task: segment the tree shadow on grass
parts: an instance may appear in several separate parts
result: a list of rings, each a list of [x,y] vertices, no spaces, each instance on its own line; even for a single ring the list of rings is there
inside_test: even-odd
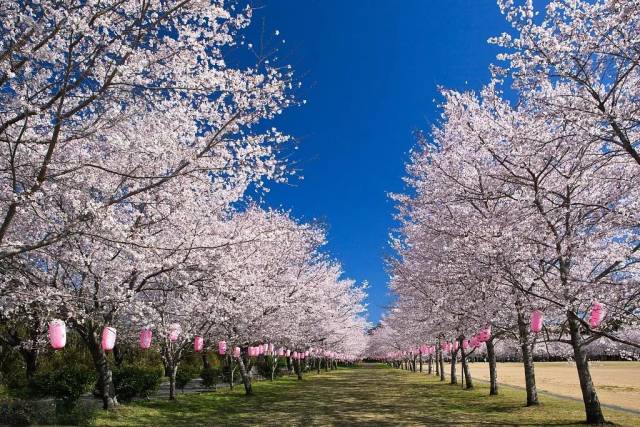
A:
[[[579,425],[583,416],[582,407],[578,403],[550,399],[538,407],[528,408],[523,406],[524,392],[515,390],[504,390],[500,396],[489,396],[485,385],[471,391],[439,382],[435,377],[391,369],[346,369],[309,375],[302,381],[286,378],[273,382],[255,383],[255,396],[245,396],[241,388],[219,392],[180,396],[177,402],[155,400],[125,407],[116,413],[100,418],[98,425],[143,425],[166,426],[189,425],[370,425],[518,425],[524,426],[557,425]],[[631,419],[630,425],[640,421],[637,417]]]

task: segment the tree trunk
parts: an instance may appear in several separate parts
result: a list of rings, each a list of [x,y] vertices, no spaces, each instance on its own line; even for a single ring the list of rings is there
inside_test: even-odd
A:
[[[572,347],[574,352],[574,356],[584,403],[587,421],[588,424],[604,424],[605,420],[595,388],[590,374],[587,356],[582,344],[582,338],[580,334],[580,325],[579,321],[575,316],[573,312],[569,312],[568,315]]]
[[[103,409],[108,410],[113,409],[118,406],[118,403],[113,382],[112,372],[108,364],[105,351],[102,349],[100,331],[97,330],[92,323],[87,322],[87,324],[77,327],[76,329],[87,345],[91,354],[98,377],[97,382],[98,393],[103,402]]]
[[[271,381],[274,381],[275,377],[275,373],[278,365],[278,360],[276,356],[272,356],[271,358],[272,362],[271,367]]]
[[[472,378],[470,374],[470,370],[466,359],[466,355],[462,344],[462,339],[461,337],[459,348],[461,352],[461,359],[462,367],[464,375],[464,384],[466,384],[465,388],[468,389],[472,389],[473,387],[473,383]]]
[[[422,353],[420,353],[419,358],[419,372],[422,373],[423,371],[423,358]]]
[[[203,369],[206,370],[211,368],[210,361],[209,361],[207,352],[205,351],[203,351],[201,356],[203,364]]]
[[[529,326],[526,321],[521,303],[517,301],[517,315],[519,336],[522,353],[523,362],[525,374],[525,385],[527,396],[527,406],[537,405],[539,404],[535,379],[535,375],[533,359],[531,348],[529,345]]]
[[[440,381],[445,381],[444,362],[444,357],[442,349],[440,351],[440,358],[439,362],[440,366]]]
[[[20,347],[19,351],[24,361],[26,369],[26,373],[27,379],[31,380],[35,374],[38,368],[39,349],[28,349]]]
[[[497,370],[496,355],[494,346],[493,337],[486,342],[487,353],[489,365],[490,381],[490,395],[498,395]]]
[[[169,400],[175,400],[176,398],[176,383],[177,365],[169,364],[168,363],[167,368],[169,379]]]
[[[328,358],[325,357],[325,363],[324,368],[325,366],[325,372],[328,372],[329,368],[328,364],[329,364]]]
[[[228,375],[227,380],[230,386],[231,391],[232,390],[234,385],[234,374],[235,368],[233,365],[233,359],[232,357],[229,353],[226,357],[227,361],[228,371]]]
[[[296,371],[298,381],[303,379],[302,374],[302,364],[301,359],[297,359],[297,364],[295,360],[294,363],[294,367]]]
[[[238,359],[238,363],[243,383],[245,390],[246,395],[253,395],[251,380],[249,372],[248,372],[244,362],[243,357],[239,357]]]
[[[428,361],[428,374],[432,374],[433,372],[432,365],[433,361],[433,357],[430,353]]]
[[[438,376],[440,375],[439,362],[439,351],[440,350],[436,349],[435,362],[435,375]]]
[[[451,361],[450,380],[450,384],[454,385],[458,384],[457,380],[456,365],[457,353],[457,349],[456,351],[451,353]]]
[[[288,375],[291,375],[293,373],[294,369],[292,362],[292,361],[291,357],[287,357],[286,360],[287,367],[288,373]]]
[[[124,361],[125,355],[125,350],[124,352],[118,343],[116,343],[113,349],[113,353],[115,365],[117,368],[121,367]]]

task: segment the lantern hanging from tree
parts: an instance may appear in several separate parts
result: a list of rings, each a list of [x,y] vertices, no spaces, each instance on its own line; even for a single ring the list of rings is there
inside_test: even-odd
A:
[[[288,348],[285,353],[286,358],[287,357],[290,357],[291,353],[291,352]]]
[[[140,348],[145,350],[150,348],[152,339],[152,332],[150,329],[146,328],[140,331],[139,338],[139,344]]]
[[[219,341],[218,344],[218,353],[221,355],[225,355],[227,348],[227,346],[226,341]]]
[[[240,358],[241,354],[241,350],[240,347],[234,347],[233,356],[233,357],[238,358]]]
[[[194,339],[194,351],[196,352],[201,352],[204,346],[204,342],[203,337],[199,336],[196,336]]]
[[[174,342],[178,340],[179,335],[181,332],[181,328],[179,324],[175,323],[174,323],[169,326],[169,338],[171,342]]]
[[[101,345],[102,349],[106,351],[110,351],[114,348],[116,340],[116,329],[112,327],[106,327],[103,329],[102,336]]]
[[[64,348],[66,344],[66,327],[65,322],[61,320],[55,319],[50,322],[48,326],[48,333],[51,346],[56,350]]]
[[[482,343],[488,341],[491,337],[491,326],[488,326],[480,331],[478,334],[478,341]]]
[[[539,333],[542,329],[543,321],[543,314],[540,310],[536,310],[532,312],[531,319],[531,331],[535,333]]]
[[[589,323],[592,328],[598,327],[602,321],[605,315],[605,311],[601,303],[594,301],[592,305],[590,314]]]

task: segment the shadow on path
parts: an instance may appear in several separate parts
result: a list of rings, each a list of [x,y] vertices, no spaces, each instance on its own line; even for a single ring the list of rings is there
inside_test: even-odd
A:
[[[364,365],[358,368],[326,372],[316,375],[309,375],[299,382],[289,377],[272,383],[267,381],[256,384],[254,396],[244,396],[239,388],[233,391],[224,390],[213,393],[195,394],[180,396],[178,403],[156,400],[136,404],[100,418],[99,425],[261,425],[383,425],[577,425],[583,418],[583,406],[577,403],[553,398],[545,399],[539,407],[528,408],[523,406],[524,394],[519,390],[504,390],[502,395],[489,397],[485,385],[475,390],[464,390],[459,387],[441,383],[434,377],[393,369],[382,368],[378,365]],[[614,412],[605,414],[622,425],[640,425],[640,417]]]

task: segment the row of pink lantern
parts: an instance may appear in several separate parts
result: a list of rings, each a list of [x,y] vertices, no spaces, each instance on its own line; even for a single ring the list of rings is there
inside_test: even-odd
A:
[[[66,344],[66,326],[64,321],[56,319],[49,323],[48,332],[51,347],[57,350],[64,348]],[[112,351],[115,345],[117,336],[117,329],[107,326],[102,330],[101,341],[101,348],[106,351]],[[150,329],[146,328],[140,331],[139,338],[139,348],[146,349],[150,348],[153,334]],[[171,342],[176,342],[181,331],[178,324],[172,324],[169,328],[169,338]],[[200,336],[194,337],[194,350],[198,352],[202,351],[204,344],[204,339]]]
[[[597,301],[594,301],[591,306],[591,309],[589,315],[589,320],[588,320],[590,327],[595,328],[599,326],[604,318],[606,314],[606,312],[602,304]],[[544,314],[539,310],[534,310],[531,315],[531,332],[538,333],[542,330]]]
[[[249,357],[257,357],[263,355],[270,354],[274,354],[274,348],[273,344],[269,343],[270,344],[261,344],[257,346],[252,346],[248,347],[248,353]]]
[[[247,347],[249,357],[256,357],[266,354],[303,359],[310,356],[313,352],[313,348],[303,352],[292,351],[282,347],[275,350],[274,345],[270,343]],[[66,344],[66,326],[64,321],[56,319],[50,322],[48,330],[51,346],[56,350],[64,348]],[[108,326],[103,329],[101,340],[101,346],[104,351],[112,351],[116,342],[117,332],[115,328]],[[152,329],[145,328],[140,331],[139,338],[139,345],[141,349],[150,349],[153,335]],[[181,327],[177,324],[171,324],[169,327],[169,340],[173,342],[177,341],[181,332]],[[194,350],[198,352],[202,351],[204,347],[204,339],[200,336],[194,336]],[[225,356],[227,349],[227,345],[226,341],[218,341],[218,353]],[[338,353],[323,350],[316,353],[320,356],[334,358],[338,358]],[[234,347],[233,357],[239,358],[241,354],[241,347]]]

